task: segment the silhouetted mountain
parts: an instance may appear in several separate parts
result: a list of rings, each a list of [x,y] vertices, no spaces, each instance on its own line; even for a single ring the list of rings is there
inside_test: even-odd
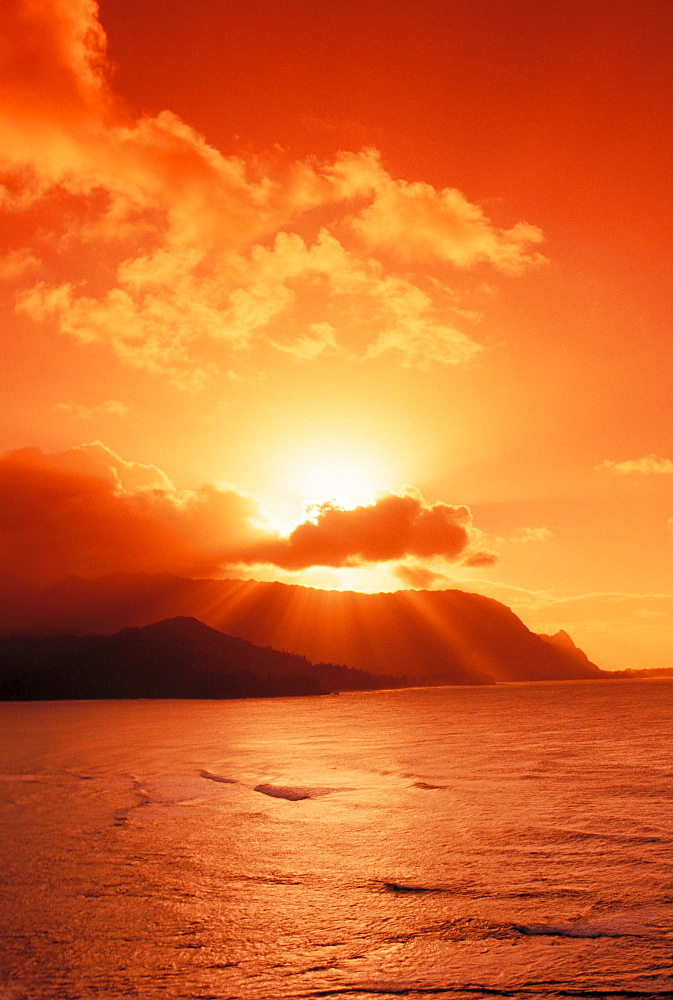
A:
[[[0,638],[0,700],[36,700],[82,698],[229,698],[324,694],[336,689],[351,690],[371,689],[383,686],[380,678],[333,664],[311,664],[302,656],[258,647],[242,639],[223,634],[192,618],[179,617],[145,626],[124,629],[113,635],[65,636],[17,636]],[[388,678],[390,685],[401,685],[401,679]]]
[[[24,618],[24,626],[110,633],[126,625],[143,625],[169,616],[190,615],[213,627],[263,646],[299,653],[314,662],[341,663],[376,675],[403,674],[421,683],[486,683],[514,681],[592,678],[606,676],[574,647],[533,634],[508,607],[492,599],[458,590],[434,591],[404,591],[377,594],[325,591],[276,583],[229,580],[192,580],[165,575],[115,574],[88,581],[72,577],[49,589],[33,601]]]
[[[583,664],[590,664],[588,657],[574,642],[570,636],[566,631],[561,629],[557,633],[550,635],[542,633],[538,633],[539,638],[557,648],[560,649],[574,657],[577,661]]]

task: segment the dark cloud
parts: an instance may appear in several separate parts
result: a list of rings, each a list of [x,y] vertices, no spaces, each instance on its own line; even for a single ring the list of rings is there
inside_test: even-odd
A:
[[[154,466],[125,461],[99,441],[50,456],[33,447],[0,456],[0,570],[5,581],[22,590],[35,590],[69,574],[92,576],[108,572],[166,572],[189,576],[215,575],[233,567],[268,565],[294,572],[316,566],[336,568],[417,559],[417,577],[425,560],[436,558],[478,565],[493,558],[475,549],[476,534],[468,507],[426,503],[420,493],[387,494],[370,504],[343,510],[331,502],[320,505],[285,538],[273,529],[259,502],[233,487],[203,486],[197,490],[177,490],[161,470]]]
[[[450,560],[457,560],[470,544],[472,524],[469,508],[439,502],[429,506],[418,493],[387,494],[371,504],[345,510],[332,503],[320,504],[313,518],[297,526],[288,537],[259,548],[252,555],[258,562],[269,562],[286,569],[297,570],[316,565],[335,567],[400,560],[408,556],[425,557],[442,556]]]
[[[261,513],[255,501],[233,489],[223,490],[208,486],[196,491],[180,492],[167,485],[168,480],[150,466],[126,463],[110,452],[110,464],[106,469],[101,461],[106,451],[94,445],[50,457],[33,448],[0,457],[0,566],[4,580],[23,590],[42,587],[68,574],[93,575],[112,571],[167,572],[188,575],[209,575],[244,548],[269,535],[257,526]],[[159,489],[153,485],[155,479],[164,484]]]

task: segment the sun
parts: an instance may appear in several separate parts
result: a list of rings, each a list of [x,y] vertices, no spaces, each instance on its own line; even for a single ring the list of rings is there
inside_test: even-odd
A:
[[[394,435],[374,427],[368,428],[365,420],[356,423],[348,421],[347,425],[308,428],[301,424],[272,428],[259,459],[259,479],[247,487],[289,532],[309,515],[309,508],[330,501],[344,509],[373,504],[381,496],[398,490],[406,483],[412,481],[414,472]]]
[[[296,488],[301,495],[302,502],[317,503],[333,499],[341,507],[350,508],[372,501],[381,488],[381,483],[377,481],[377,471],[345,454],[337,455],[312,456],[296,471]]]
[[[383,453],[377,453],[373,445],[328,438],[320,441],[305,442],[288,449],[284,455],[282,465],[283,490],[304,506],[332,501],[347,509],[372,502],[390,487],[391,471]]]

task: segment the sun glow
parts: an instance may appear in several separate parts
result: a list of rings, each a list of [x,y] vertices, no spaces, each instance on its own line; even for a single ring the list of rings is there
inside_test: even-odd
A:
[[[297,470],[296,487],[304,503],[311,504],[332,500],[342,507],[351,508],[373,501],[377,492],[381,491],[381,482],[377,483],[375,471],[346,455],[328,455],[319,457],[314,456],[301,468]]]
[[[305,508],[322,502],[331,501],[346,509],[374,502],[377,496],[388,490],[391,480],[391,470],[383,455],[378,455],[358,442],[351,446],[330,439],[306,445],[284,456],[282,475],[285,490],[296,498]]]

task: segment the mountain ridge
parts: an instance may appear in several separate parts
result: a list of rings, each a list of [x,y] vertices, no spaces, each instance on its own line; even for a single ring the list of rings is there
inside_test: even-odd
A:
[[[108,633],[133,625],[142,625],[179,615],[192,616],[210,627],[259,645],[298,654],[313,662],[330,662],[376,674],[402,674],[419,683],[492,683],[502,681],[577,679],[605,676],[581,651],[533,634],[509,607],[491,598],[458,590],[430,591],[405,590],[378,594],[316,590],[283,583],[212,579],[196,580],[168,575],[112,574],[95,579],[68,578],[39,595],[26,610],[24,624],[33,628]]]
[[[410,683],[407,678],[376,678],[364,672],[331,663],[313,664],[301,655],[260,647],[240,638],[222,633],[189,616],[178,616],[143,626],[128,626],[111,635],[0,637],[0,700],[34,700],[140,698],[229,698],[327,694],[334,690],[373,690],[384,686],[397,687]]]

